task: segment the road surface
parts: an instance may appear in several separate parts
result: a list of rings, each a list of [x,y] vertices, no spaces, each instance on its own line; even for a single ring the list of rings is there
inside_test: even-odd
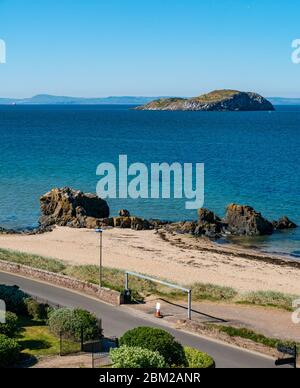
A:
[[[208,339],[206,339],[161,325],[133,312],[129,311],[124,307],[114,307],[87,296],[48,284],[14,275],[0,272],[0,284],[13,285],[17,285],[25,292],[33,296],[39,297],[43,300],[59,305],[69,307],[80,307],[94,313],[101,319],[105,335],[118,337],[128,330],[140,326],[150,326],[163,328],[171,333],[179,341],[184,345],[196,348],[211,355],[215,360],[218,368],[275,368],[274,360],[264,356],[233,347],[229,345]]]

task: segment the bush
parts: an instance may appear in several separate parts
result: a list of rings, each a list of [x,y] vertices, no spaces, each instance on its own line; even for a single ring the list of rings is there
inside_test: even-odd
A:
[[[16,313],[18,315],[26,315],[27,311],[25,301],[25,300],[29,296],[22,291],[16,286],[12,286],[0,285],[0,299],[4,301],[6,303],[6,307],[8,311]]]
[[[35,300],[31,298],[29,298],[25,300],[25,302],[26,306],[28,315],[32,318],[36,320],[46,320],[48,317],[48,312],[49,306],[45,304],[41,304],[39,303]]]
[[[151,351],[158,352],[164,359],[166,363],[170,366],[187,366],[187,362],[182,345],[175,341],[174,337],[170,334],[164,330],[146,327],[141,327],[129,331],[123,335],[123,336],[120,340],[120,345],[122,346],[137,347],[150,350]]]
[[[18,331],[18,319],[16,315],[16,314],[10,312],[6,312],[6,322],[4,323],[0,323],[0,333],[9,337],[14,337]]]
[[[208,355],[197,350],[189,347],[185,347],[184,349],[186,358],[188,362],[188,367],[191,368],[198,369],[206,369],[215,367],[215,363],[213,359]]]
[[[62,333],[63,334],[75,340],[81,340],[81,332],[83,329],[83,337],[84,341],[87,341],[97,339],[102,335],[101,330],[99,327],[99,323],[96,317],[92,314],[87,311],[79,309],[73,309],[63,308],[61,309],[53,310],[50,314],[48,322],[51,331],[58,336]]]
[[[136,347],[123,346],[118,349],[112,349],[110,352],[110,357],[113,363],[113,368],[131,368],[129,369],[140,368],[146,369],[155,368],[165,368],[166,364],[164,358],[158,352],[154,352],[149,350]]]
[[[11,339],[6,336],[2,334],[0,334],[0,368],[2,368],[12,366],[18,361],[20,354],[20,347],[18,343],[13,339]]]

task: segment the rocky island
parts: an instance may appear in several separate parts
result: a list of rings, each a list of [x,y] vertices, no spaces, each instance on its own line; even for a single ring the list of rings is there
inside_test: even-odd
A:
[[[153,101],[145,105],[136,108],[136,110],[171,111],[275,111],[274,106],[266,99],[257,93],[247,92],[242,92],[234,90],[218,90],[190,99],[180,98],[165,98]]]

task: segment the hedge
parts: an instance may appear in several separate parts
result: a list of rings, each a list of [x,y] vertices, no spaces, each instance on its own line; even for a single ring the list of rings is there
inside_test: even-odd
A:
[[[8,337],[2,334],[0,334],[0,368],[3,368],[13,366],[18,361],[20,354],[20,347],[16,340],[8,338]]]
[[[10,312],[6,312],[5,323],[0,323],[0,333],[9,337],[13,337],[17,334],[18,330],[18,318],[16,314]]]
[[[164,358],[158,352],[154,352],[149,350],[136,347],[121,346],[123,347],[116,349],[112,349],[110,352],[110,357],[113,364],[113,368],[131,368],[129,369],[140,368],[146,369],[155,368],[165,368],[166,364]]]
[[[166,363],[170,366],[179,366],[184,367],[188,366],[188,365],[182,345],[177,342],[172,335],[165,331],[160,329],[145,327],[140,327],[129,331],[123,335],[120,340],[120,345],[123,346],[136,347],[152,351],[157,352],[163,357]]]
[[[49,307],[48,305],[39,303],[35,300],[31,298],[29,298],[25,300],[25,303],[28,315],[32,318],[36,320],[46,320],[48,317],[48,313]]]
[[[215,367],[215,363],[212,357],[205,353],[203,353],[195,349],[189,347],[185,347],[184,349],[186,358],[188,362],[188,367],[191,368],[195,368],[206,369],[213,368]]]
[[[62,308],[62,309],[53,310],[50,314],[48,322],[49,327],[52,332],[58,336],[62,333],[62,334],[71,338],[75,340],[80,340],[82,329],[83,331],[83,337],[84,341],[94,340],[100,338],[102,334],[101,330],[99,327],[99,323],[95,315],[92,314],[85,310],[77,309]]]

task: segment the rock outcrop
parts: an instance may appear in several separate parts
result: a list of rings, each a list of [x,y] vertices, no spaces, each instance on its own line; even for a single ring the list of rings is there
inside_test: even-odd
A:
[[[296,228],[298,226],[287,218],[289,217],[283,217],[278,221],[271,223],[258,212],[249,206],[245,206],[233,204],[227,207],[227,212],[225,218],[222,219],[208,209],[198,209],[198,222],[189,221],[173,223],[169,223],[165,225],[161,225],[166,231],[184,234],[190,234],[196,236],[204,236],[213,239],[218,239],[224,236],[254,236],[271,235],[275,229],[280,230]]]
[[[184,234],[191,234],[195,236],[205,236],[212,239],[216,239],[221,237],[223,227],[223,223],[220,218],[211,211],[207,209],[199,209],[198,214],[198,222],[190,221],[181,222],[173,223],[169,223],[163,227],[168,231]]]
[[[297,228],[297,225],[288,218],[289,217],[284,216],[278,221],[274,221],[273,224],[274,229],[278,230],[282,230],[293,229]]]
[[[131,216],[129,211],[125,209],[123,209],[119,211],[119,216],[122,217],[129,217]]]
[[[112,219],[113,225],[113,227],[125,229],[142,230],[147,230],[152,229],[150,224],[149,221],[136,217],[116,217]]]
[[[138,110],[155,110],[178,111],[271,111],[275,110],[273,105],[267,100],[259,94],[250,92],[242,92],[234,90],[218,90],[190,99],[178,98],[166,98],[153,101],[143,106],[136,108]]]
[[[298,226],[286,217],[272,223],[251,207],[233,204],[228,206],[225,218],[222,219],[208,209],[198,209],[198,221],[188,221],[173,223],[167,221],[153,220],[147,220],[137,217],[131,216],[129,211],[125,209],[119,211],[119,217],[109,217],[110,213],[107,202],[92,194],[86,194],[80,191],[76,191],[69,188],[54,189],[41,197],[40,202],[41,207],[40,228],[26,233],[43,233],[47,231],[51,231],[54,225],[78,228],[86,228],[93,229],[99,227],[108,227],[126,229],[141,230],[164,229],[170,232],[189,234],[196,236],[205,236],[211,239],[217,239],[225,235],[244,236],[250,236],[269,235],[273,233],[275,229],[280,230],[296,228]],[[14,231],[6,230],[0,227],[0,234],[6,234],[15,233]]]
[[[211,211],[207,209],[199,209],[198,212],[198,224],[194,232],[194,234],[200,236],[204,236],[215,239],[221,236],[222,231],[223,227],[223,224],[221,220],[216,214]]]
[[[169,223],[162,226],[166,231],[181,234],[194,234],[197,227],[197,223],[192,221],[185,221],[183,222]]]
[[[259,213],[249,206],[244,206],[233,204],[228,206],[226,215],[224,221],[226,225],[226,229],[230,234],[240,236],[249,236],[270,235],[274,232],[274,226]]]
[[[94,228],[100,225],[102,219],[109,217],[109,208],[107,202],[92,194],[86,194],[80,191],[76,191],[69,188],[65,188],[61,189],[54,189],[41,197],[40,202],[41,211],[40,224],[43,227],[54,225],[81,228]]]

